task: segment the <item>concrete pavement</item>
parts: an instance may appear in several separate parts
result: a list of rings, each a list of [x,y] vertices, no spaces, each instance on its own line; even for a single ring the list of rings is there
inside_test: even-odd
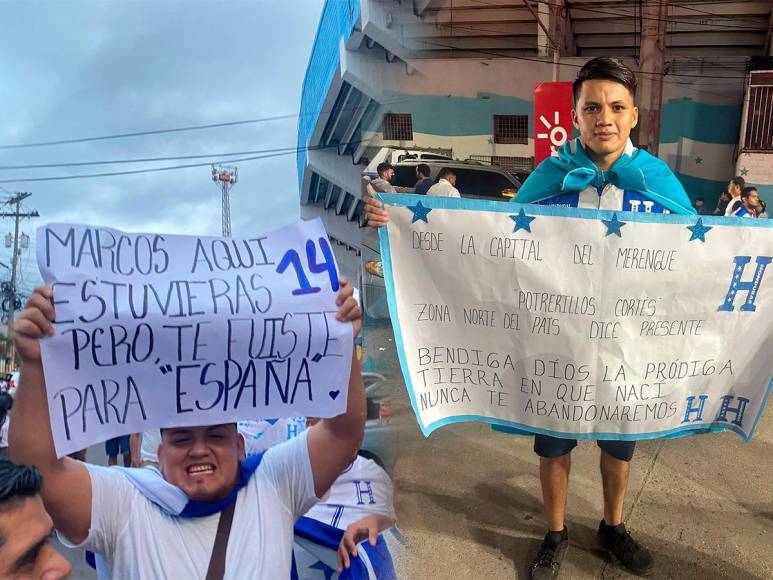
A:
[[[408,544],[407,553],[398,560],[401,579],[528,578],[527,567],[538,548],[545,531],[537,461],[530,438],[494,433],[485,424],[448,425],[425,439],[413,420],[412,425],[401,427],[394,473],[399,524]],[[690,579],[773,579],[773,418],[771,411],[761,422],[752,442],[745,445],[737,435],[729,433],[639,443],[633,463],[625,510],[627,527],[653,552],[657,564],[651,578]],[[601,482],[598,467],[599,451],[593,442],[582,442],[573,453],[573,469],[566,517],[572,543],[562,570],[561,579],[628,578],[632,576],[609,562],[594,538],[602,512]],[[382,325],[369,328],[365,347],[366,359],[374,369],[398,382],[400,375],[390,329]],[[409,399],[402,389],[403,404]]]

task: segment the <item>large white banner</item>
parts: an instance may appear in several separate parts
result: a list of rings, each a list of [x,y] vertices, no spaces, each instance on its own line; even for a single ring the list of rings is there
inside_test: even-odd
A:
[[[337,267],[321,221],[300,223],[254,238],[222,238],[129,233],[84,225],[51,224],[37,229],[37,258],[42,277],[53,288],[56,313],[55,336],[41,341],[51,423],[59,456],[108,438],[158,427],[205,425],[249,419],[301,416],[332,417],[345,411],[352,350],[352,326],[335,321],[335,297],[339,288]]]
[[[604,211],[408,195],[383,195],[391,221],[380,233],[389,304],[402,369],[418,421],[425,435],[446,424],[465,421],[483,421],[499,426],[562,437],[633,440],[729,429],[749,440],[767,404],[773,368],[773,221]]]

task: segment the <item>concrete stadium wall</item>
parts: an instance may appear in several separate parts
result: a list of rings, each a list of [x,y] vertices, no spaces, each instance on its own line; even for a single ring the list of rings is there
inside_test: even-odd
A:
[[[552,77],[552,65],[532,61],[510,60],[451,59],[419,61],[415,73],[403,75],[398,87],[381,100],[390,104],[377,108],[363,127],[364,137],[381,137],[383,113],[411,113],[414,136],[412,141],[384,141],[385,146],[452,149],[455,158],[463,159],[473,155],[532,157],[534,148],[533,90],[538,81]],[[719,68],[711,76],[728,75],[722,79],[700,77],[697,73],[666,76],[661,117],[660,155],[676,173],[692,197],[703,197],[711,208],[730,177],[734,175],[743,99],[743,70],[738,70],[737,62],[731,67]],[[529,115],[529,143],[521,145],[493,144],[493,118],[494,114]],[[561,67],[560,80],[572,80],[585,59],[569,59]]]
[[[773,153],[750,153],[744,152],[739,156],[736,171],[738,175],[743,176],[748,185],[752,185],[757,187],[759,193],[766,203],[772,209],[771,203],[773,203]]]

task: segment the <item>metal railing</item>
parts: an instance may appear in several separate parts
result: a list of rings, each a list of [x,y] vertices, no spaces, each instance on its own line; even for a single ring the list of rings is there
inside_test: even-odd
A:
[[[768,82],[756,84],[753,76],[752,81],[748,88],[749,93],[744,151],[758,151],[773,152],[773,83]],[[773,78],[773,73],[768,73],[767,77]]]
[[[534,157],[493,156],[479,155],[472,155],[467,159],[490,165],[495,165],[501,167],[507,171],[532,171],[534,164]]]

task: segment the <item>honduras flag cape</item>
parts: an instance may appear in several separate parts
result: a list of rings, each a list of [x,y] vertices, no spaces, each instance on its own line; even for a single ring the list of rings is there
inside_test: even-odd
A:
[[[295,544],[291,580],[307,580],[318,578],[328,580],[352,580],[356,579],[379,580],[397,580],[391,556],[383,534],[379,534],[376,545],[372,546],[367,540],[358,544],[358,557],[350,557],[350,567],[337,574],[337,550],[344,534],[343,530],[308,517],[302,517],[295,523]]]
[[[234,488],[229,496],[219,502],[202,502],[190,501],[187,495],[178,487],[166,481],[161,473],[156,467],[134,468],[119,468],[138,491],[168,515],[187,518],[209,516],[221,511],[236,500],[239,491],[246,486],[263,459],[263,453],[245,459],[240,465],[238,479]],[[331,535],[324,536],[320,534],[315,536],[296,525],[294,532],[297,537],[311,537],[310,542],[325,539],[319,550],[327,550],[332,556],[332,561],[335,562],[337,549],[344,532],[333,528],[338,533],[337,540]],[[356,557],[351,557],[352,565],[346,575],[340,575],[343,580],[366,580],[370,578],[366,566]],[[87,561],[94,566],[90,559],[87,553]]]
[[[664,162],[643,149],[634,148],[632,154],[623,154],[608,171],[599,170],[588,156],[579,139],[565,142],[558,151],[558,155],[547,158],[532,172],[519,190],[517,195],[512,201],[519,203],[544,203],[551,198],[567,192],[581,192],[591,185],[600,190],[604,184],[609,183],[623,190],[635,191],[677,214],[690,214],[695,213],[688,196],[678,179]]]
[[[692,214],[696,213],[685,190],[677,178],[664,162],[643,149],[634,148],[629,142],[625,153],[606,171],[599,170],[588,156],[578,138],[565,143],[558,149],[558,155],[547,158],[528,177],[512,201],[523,203],[550,204],[550,199],[569,192],[580,192],[591,186],[600,191],[607,182],[624,191],[634,191],[648,198],[672,212],[679,214]],[[512,434],[529,436],[535,434],[525,429],[501,425],[493,425],[492,430]],[[675,438],[709,431],[698,430],[671,435],[664,438]]]

